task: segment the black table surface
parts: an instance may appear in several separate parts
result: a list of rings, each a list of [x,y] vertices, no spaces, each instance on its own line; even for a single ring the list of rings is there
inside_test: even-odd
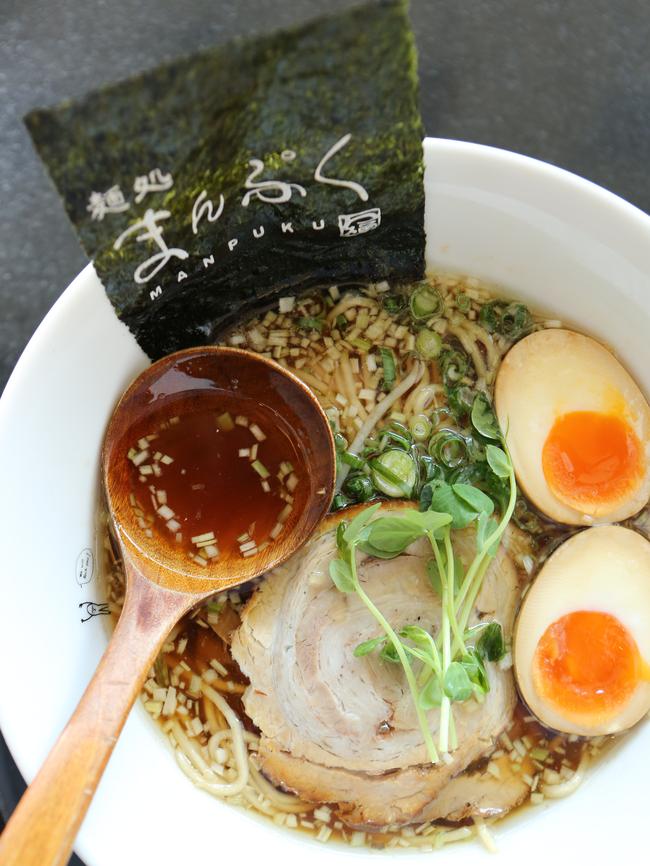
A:
[[[418,45],[422,112],[427,134],[494,145],[540,158],[585,176],[650,212],[650,2],[643,0],[411,0],[411,15]],[[346,0],[255,0],[0,0],[0,391],[24,347],[52,303],[86,263],[56,195],[33,150],[21,120],[29,109],[76,97],[104,83],[241,34],[263,32],[354,4]],[[5,746],[0,740],[0,811],[6,818],[24,787]]]

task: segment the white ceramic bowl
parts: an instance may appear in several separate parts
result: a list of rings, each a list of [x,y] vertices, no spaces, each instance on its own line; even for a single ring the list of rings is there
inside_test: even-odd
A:
[[[94,551],[99,448],[105,424],[117,396],[148,361],[124,326],[118,322],[90,265],[71,284],[41,325],[21,359],[0,402],[0,524],[2,535],[0,634],[1,682],[0,725],[22,773],[31,780],[76,704],[108,641],[105,618],[99,615],[82,624],[83,602],[101,602],[103,589],[88,564],[88,550]],[[650,367],[647,363],[647,336],[650,331],[650,218],[612,194],[557,168],[517,155],[473,144],[430,139],[425,141],[427,258],[431,266],[478,276],[501,285],[505,291],[559,316],[611,344],[649,395]],[[176,866],[180,863],[267,862],[303,866],[306,857],[313,866],[342,857],[367,860],[373,852],[320,845],[225,805],[195,789],[178,768],[165,740],[139,704],[130,716],[78,838],[77,851],[89,866]],[[577,845],[584,863],[634,860],[646,846],[646,771],[650,749],[650,726],[646,722],[603,760],[574,797],[532,809],[496,827],[501,865],[565,859]],[[439,856],[458,863],[470,853],[466,845],[456,845]]]

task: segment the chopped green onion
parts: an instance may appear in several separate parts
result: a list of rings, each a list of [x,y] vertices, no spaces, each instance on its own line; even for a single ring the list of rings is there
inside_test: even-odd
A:
[[[219,429],[225,432],[233,431],[235,425],[232,417],[229,412],[224,412],[216,418]]]
[[[397,420],[392,419],[388,426],[390,430],[394,431],[406,438],[410,438],[410,432],[408,427],[404,424]]]
[[[342,462],[348,465],[354,469],[362,469],[365,465],[365,460],[357,455],[347,451],[343,451],[340,455]]]
[[[387,390],[391,390],[395,384],[396,376],[396,365],[393,353],[390,348],[380,347],[380,352],[383,369],[383,378],[385,387]]]
[[[420,442],[428,439],[431,434],[432,429],[432,425],[427,416],[423,414],[412,417],[409,424],[411,434],[414,440]]]
[[[333,498],[332,503],[332,509],[335,511],[346,507],[350,505],[351,501],[348,497],[341,493],[337,493]]]
[[[307,330],[315,330],[322,332],[325,323],[323,319],[314,317],[301,317],[297,319],[296,323],[299,328]]]
[[[429,455],[422,455],[419,459],[422,479],[425,483],[437,480],[444,480],[444,470],[442,466],[434,461]]]
[[[447,348],[441,352],[440,359],[441,369],[444,383],[448,387],[455,384],[469,372],[470,368],[470,360],[466,354],[457,349]]]
[[[415,348],[419,355],[426,361],[436,358],[439,355],[442,348],[442,338],[437,332],[424,328],[419,331],[415,343]]]
[[[208,602],[207,607],[208,611],[214,613],[220,613],[225,605],[220,602],[216,602]]]
[[[529,331],[532,325],[532,318],[529,310],[525,305],[518,303],[510,303],[504,300],[494,300],[482,306],[479,315],[479,323],[491,333],[498,333],[511,340],[515,340],[522,336]]]
[[[397,449],[389,449],[370,462],[372,473],[372,480],[376,488],[383,494],[392,498],[411,497],[417,481],[417,472],[415,462],[408,452]]]
[[[412,442],[410,432],[404,427],[405,434],[391,429],[386,429],[381,432],[379,440],[381,450],[384,450],[389,444],[393,444],[406,451],[410,450]]]
[[[441,296],[437,290],[427,284],[425,284],[414,291],[410,300],[410,307],[413,318],[417,320],[429,319],[435,316],[440,316],[444,308],[444,304]]]
[[[375,489],[370,478],[362,474],[349,475],[344,484],[344,492],[357,502],[365,502],[370,500],[375,494]]]
[[[452,469],[461,465],[467,458],[468,454],[467,443],[462,435],[452,430],[444,429],[435,434],[431,439],[429,443],[429,453],[432,458],[446,467]]]
[[[373,344],[369,341],[358,337],[356,337],[349,340],[349,343],[356,348],[364,352],[368,352]]]
[[[456,297],[456,305],[458,309],[462,312],[466,312],[470,310],[471,304],[471,300],[467,294],[463,293],[459,293]]]
[[[517,339],[528,331],[532,324],[532,318],[527,307],[522,304],[512,303],[507,306],[502,315],[500,325],[500,332],[510,339]]]
[[[405,304],[405,299],[399,296],[393,295],[388,295],[383,298],[383,306],[386,311],[392,315],[398,314]]]
[[[348,444],[347,440],[342,434],[338,432],[334,434],[334,439],[335,445],[337,452],[347,451]]]
[[[479,312],[479,322],[489,333],[493,333],[497,331],[500,320],[500,311],[503,305],[498,301],[490,301],[482,306]]]
[[[336,319],[336,327],[340,330],[344,330],[348,327],[349,323],[347,319],[344,314],[339,314]]]
[[[255,460],[255,461],[251,463],[252,468],[260,475],[262,479],[266,479],[270,476],[270,472],[259,460]]]

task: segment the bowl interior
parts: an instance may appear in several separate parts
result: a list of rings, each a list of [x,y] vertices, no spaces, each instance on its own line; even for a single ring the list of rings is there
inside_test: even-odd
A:
[[[3,487],[0,510],[4,552],[0,637],[6,661],[0,724],[21,771],[31,779],[71,713],[108,640],[107,618],[103,613],[95,521],[99,453],[106,419],[125,386],[148,362],[125,327],[117,321],[90,266],[73,283],[52,310],[26,350],[0,402],[0,464]],[[430,267],[477,276],[609,343],[649,394],[650,376],[644,353],[650,321],[650,217],[586,181],[536,161],[481,146],[431,139],[425,141],[427,258]],[[226,806],[194,788],[180,771],[165,741],[139,705],[130,716],[78,838],[77,851],[89,866],[149,863],[203,862],[206,855],[278,859],[288,866],[332,860],[333,850]],[[545,858],[563,852],[579,838],[583,856],[634,855],[643,842],[644,762],[639,756],[650,749],[650,726],[645,723],[608,755],[575,796],[531,810],[496,827],[502,865],[533,860],[543,837]],[[611,818],[627,825],[624,833],[587,833],[600,822],[611,826]],[[461,844],[444,851],[445,860],[459,860],[469,853]],[[365,860],[374,854],[364,849],[347,849],[347,856]]]

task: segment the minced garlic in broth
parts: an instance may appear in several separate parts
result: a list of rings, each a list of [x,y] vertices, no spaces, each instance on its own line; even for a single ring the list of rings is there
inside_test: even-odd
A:
[[[276,791],[260,774],[256,764],[258,732],[244,712],[241,697],[248,683],[229,654],[228,635],[239,623],[239,612],[255,586],[247,586],[218,598],[185,617],[170,634],[142,692],[142,702],[176,750],[182,769],[198,784],[224,800],[268,816],[278,825],[302,830],[320,842],[333,840],[353,846],[434,850],[454,841],[478,836],[490,844],[482,821],[434,822],[370,833],[348,829],[330,806],[301,803],[294,795]],[[222,338],[225,344],[261,352],[294,372],[314,390],[338,432],[351,442],[390,390],[380,349],[390,350],[404,377],[414,367],[418,332],[425,327],[472,358],[471,369],[459,376],[458,386],[491,388],[498,363],[513,342],[498,334],[488,334],[479,322],[480,308],[496,296],[476,279],[436,274],[429,281],[444,301],[444,313],[414,324],[409,314],[409,289],[392,290],[388,283],[348,290],[336,287],[280,301],[279,306],[234,328]],[[498,779],[505,771],[515,773],[528,789],[527,804],[536,805],[571,788],[587,758],[597,754],[609,737],[589,740],[555,734],[543,728],[519,703],[510,729],[499,736],[492,753],[478,763]],[[546,520],[522,496],[505,541],[519,573],[522,594],[543,560],[571,531]],[[430,412],[438,425],[450,426],[445,390],[435,357],[425,364],[422,378],[410,392],[394,401],[381,421],[407,425],[411,419]],[[104,535],[110,610],[117,618],[123,601],[123,574],[107,531]],[[232,728],[217,697],[233,712],[248,756],[248,780],[242,785],[242,765],[237,763]],[[533,316],[530,329],[560,326],[559,322]],[[225,793],[221,786],[239,784],[239,791]],[[490,809],[485,807],[486,823],[491,822]],[[500,664],[509,667],[509,655]]]

